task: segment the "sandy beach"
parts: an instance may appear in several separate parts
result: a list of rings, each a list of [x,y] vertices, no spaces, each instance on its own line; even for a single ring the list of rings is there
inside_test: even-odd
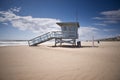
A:
[[[92,44],[89,42],[82,42],[82,46],[81,48],[61,47],[52,47],[45,44],[41,44],[41,45],[35,47],[23,46],[12,46],[0,47],[0,80],[120,80],[120,42],[100,42],[100,44],[95,43],[95,46],[97,47],[91,47]]]

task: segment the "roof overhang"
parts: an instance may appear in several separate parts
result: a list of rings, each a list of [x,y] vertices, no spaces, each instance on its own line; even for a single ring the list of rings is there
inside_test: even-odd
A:
[[[59,23],[55,23],[62,27],[66,26],[69,27],[80,27],[78,22],[63,22]]]

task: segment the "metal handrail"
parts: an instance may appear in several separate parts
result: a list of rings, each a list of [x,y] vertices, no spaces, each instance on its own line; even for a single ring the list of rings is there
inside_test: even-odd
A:
[[[34,38],[30,40],[28,40],[29,45],[32,45],[36,44],[49,39],[49,38],[53,38],[57,37],[58,39],[58,37],[62,37],[62,32],[60,31],[51,31],[53,32],[49,32],[40,36]],[[57,36],[56,37],[56,35],[57,35]],[[58,35],[59,35],[60,36],[58,36]],[[31,43],[32,43],[33,44],[31,44]]]
[[[50,33],[49,31],[48,33],[46,33],[42,35],[41,35],[29,40],[30,41],[31,41],[42,36],[47,34]]]

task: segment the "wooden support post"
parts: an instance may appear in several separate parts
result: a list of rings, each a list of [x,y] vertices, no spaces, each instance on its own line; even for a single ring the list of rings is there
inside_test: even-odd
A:
[[[60,46],[62,46],[62,38],[60,38]]]
[[[29,40],[28,42],[29,47],[30,45]]]
[[[74,44],[76,47],[76,39],[74,39]]]
[[[56,46],[56,37],[55,39],[55,48]]]
[[[73,46],[76,46],[76,39],[72,39],[72,42]]]

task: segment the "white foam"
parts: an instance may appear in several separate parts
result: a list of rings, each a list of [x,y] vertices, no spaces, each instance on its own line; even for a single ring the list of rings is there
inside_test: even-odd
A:
[[[26,41],[0,41],[0,46],[17,46],[24,45],[28,45],[28,42]]]

